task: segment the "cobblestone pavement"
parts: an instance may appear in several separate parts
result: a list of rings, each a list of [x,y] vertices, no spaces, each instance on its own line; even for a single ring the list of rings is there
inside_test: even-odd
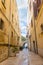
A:
[[[20,53],[15,56],[17,57],[10,57],[4,61],[0,63],[0,65],[43,65],[43,59],[39,56],[32,52],[28,51],[28,49],[23,49],[25,50],[18,52]]]

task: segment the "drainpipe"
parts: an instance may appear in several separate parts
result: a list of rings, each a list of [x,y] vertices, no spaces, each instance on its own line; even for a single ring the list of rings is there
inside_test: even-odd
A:
[[[10,27],[11,29],[10,24],[9,22],[9,30],[8,41],[8,58],[10,55],[10,29],[11,31]],[[10,12],[9,15],[9,21],[11,21],[11,0],[10,1],[9,12]]]

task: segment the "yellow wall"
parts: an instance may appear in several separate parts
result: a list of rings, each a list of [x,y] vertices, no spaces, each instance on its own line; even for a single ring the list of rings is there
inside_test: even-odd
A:
[[[43,34],[41,28],[41,24],[43,24],[43,4],[40,11],[40,12],[36,21],[36,23],[37,35],[38,47],[38,52],[42,57],[43,55]]]
[[[38,51],[39,55],[43,56],[43,32],[42,34],[43,31],[41,29],[41,24],[43,24],[43,5],[42,3],[41,8],[36,20],[35,21],[36,33],[37,39]],[[34,18],[32,18],[33,22],[33,27],[30,26],[30,30],[29,28],[31,37],[31,44],[30,42],[31,46],[31,50],[34,51],[33,44],[33,40],[35,40],[35,36],[34,23]]]
[[[13,36],[14,34],[17,34],[17,38],[20,37],[20,28],[19,28],[19,20],[18,20],[18,9],[17,9],[17,5],[15,0],[12,1],[12,0],[7,0],[5,1],[5,6],[6,8],[4,8],[2,2],[0,1],[0,4],[1,4],[0,8],[2,12],[0,12],[1,13],[0,16],[3,20],[4,21],[4,31],[9,36],[11,37],[11,32],[15,32],[13,33]],[[12,14],[13,14],[13,21],[12,21]],[[6,39],[6,41],[8,40]],[[6,18],[8,18],[6,19]],[[10,1],[11,1],[11,2]],[[9,3],[9,4],[8,4]],[[3,14],[4,14],[4,15]],[[6,22],[5,22],[6,21]]]
[[[18,12],[16,0],[5,0],[5,5],[2,4],[2,0],[0,0],[0,18],[3,20],[4,24],[3,30],[0,29],[0,61],[1,61],[8,57],[8,49],[9,51],[8,44],[15,46],[14,45],[18,46],[20,42],[18,40],[18,36],[20,41],[20,35],[21,37],[20,33],[19,22],[18,16]],[[12,19],[12,13],[13,15],[13,22]],[[12,31],[13,33],[13,38],[12,35]],[[6,50],[4,49],[6,48]],[[4,51],[5,50],[5,53]],[[6,55],[6,56],[5,57],[5,55]]]

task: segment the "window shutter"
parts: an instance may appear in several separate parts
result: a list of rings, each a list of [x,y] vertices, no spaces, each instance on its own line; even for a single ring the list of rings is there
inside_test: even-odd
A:
[[[37,16],[37,3],[34,3],[33,1],[33,8],[34,18],[38,17]]]
[[[41,0],[37,0],[37,7],[39,7],[41,3]]]
[[[2,19],[1,18],[0,21],[0,29],[2,29],[3,31],[4,23]]]

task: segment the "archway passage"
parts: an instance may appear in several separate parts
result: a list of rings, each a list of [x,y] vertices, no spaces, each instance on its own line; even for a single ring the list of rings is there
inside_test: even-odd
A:
[[[26,42],[24,42],[23,46],[24,48],[28,48],[28,43]]]

